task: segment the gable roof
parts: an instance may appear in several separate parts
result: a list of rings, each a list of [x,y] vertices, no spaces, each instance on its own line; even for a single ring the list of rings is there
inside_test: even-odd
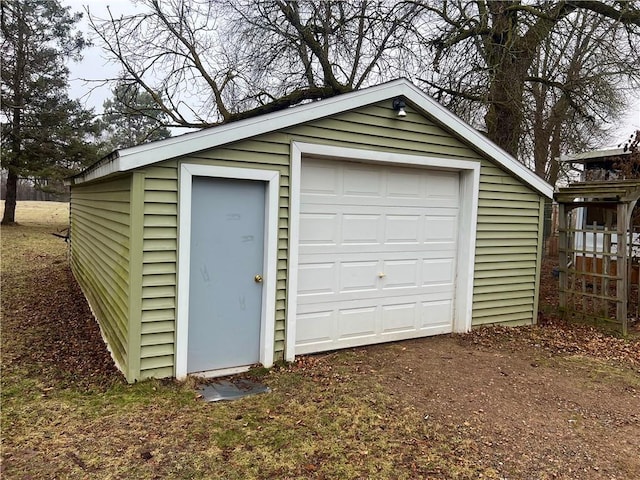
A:
[[[186,134],[150,143],[115,151],[92,166],[70,179],[73,185],[96,179],[119,172],[125,172],[165,160],[204,150],[330,116],[401,96],[405,97],[418,111],[433,118],[442,126],[465,140],[477,150],[490,158],[541,194],[549,198],[553,196],[553,187],[539,177],[509,154],[419,89],[406,79],[402,78],[390,82],[340,95],[319,101]]]

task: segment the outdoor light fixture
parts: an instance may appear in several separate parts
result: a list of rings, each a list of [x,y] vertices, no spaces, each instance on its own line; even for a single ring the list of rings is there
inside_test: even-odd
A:
[[[403,98],[399,97],[393,100],[393,109],[398,113],[396,113],[398,117],[404,117],[407,115],[405,110],[406,106],[406,104]]]

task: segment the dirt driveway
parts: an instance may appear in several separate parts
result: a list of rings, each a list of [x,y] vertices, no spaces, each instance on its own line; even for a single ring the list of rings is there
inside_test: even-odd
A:
[[[523,345],[521,336],[511,345],[482,347],[471,338],[437,338],[369,349],[357,353],[371,373],[399,403],[412,409],[416,419],[435,424],[448,436],[459,437],[465,458],[484,468],[494,469],[500,478],[533,479],[559,478],[584,479],[640,479],[640,379],[637,371],[621,371],[583,356],[556,356],[540,347]],[[430,447],[428,439],[422,441],[425,449]]]

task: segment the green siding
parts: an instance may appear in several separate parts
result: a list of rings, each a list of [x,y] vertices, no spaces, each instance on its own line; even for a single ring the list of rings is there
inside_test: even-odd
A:
[[[129,351],[130,272],[130,198],[132,175],[121,178],[88,185],[74,186],[71,190],[71,264],[73,272],[85,295],[100,325],[103,334],[119,367],[128,375],[127,369],[131,356],[138,356]]]
[[[540,196],[518,180],[493,165],[488,160],[482,160],[479,202],[473,304],[473,325],[496,324],[514,325],[535,323],[536,306],[536,276],[539,268],[538,249],[541,226]]]
[[[141,280],[141,291],[140,316],[141,320],[140,339],[140,378],[173,376],[176,303],[176,283],[178,187],[177,172],[178,163],[173,160],[144,169],[144,203],[142,225]]]
[[[520,181],[496,166],[434,123],[409,108],[407,117],[399,122],[391,109],[384,103],[264,135],[144,168],[144,207],[141,280],[140,378],[173,376],[176,295],[178,200],[178,168],[181,163],[201,163],[211,165],[279,170],[280,184],[275,343],[276,358],[283,358],[285,340],[286,294],[289,211],[289,170],[291,141],[296,141],[381,151],[477,161],[481,163],[481,183],[480,187],[473,306],[473,325],[494,324],[516,325],[534,322],[536,279],[539,270],[540,196]]]
[[[135,280],[130,282],[129,339],[129,358],[126,375],[129,382],[139,379],[141,353],[141,312],[143,297],[143,287],[141,280],[143,264],[142,258],[144,211],[144,186],[145,178],[143,172],[134,172],[132,178],[131,201],[131,219],[130,278]]]

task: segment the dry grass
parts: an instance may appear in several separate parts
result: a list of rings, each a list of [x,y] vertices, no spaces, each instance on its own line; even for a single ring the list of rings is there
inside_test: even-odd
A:
[[[294,365],[252,372],[271,388],[273,393],[246,398],[232,403],[205,404],[197,400],[193,382],[157,380],[128,385],[112,367],[85,303],[68,271],[65,242],[49,234],[65,227],[67,205],[22,201],[18,215],[19,226],[2,228],[2,478],[55,478],[160,479],[168,478],[281,479],[305,478],[448,479],[504,478],[632,478],[640,472],[638,463],[623,456],[624,451],[637,451],[638,417],[624,418],[624,411],[638,411],[640,385],[632,368],[607,364],[592,378],[584,374],[601,362],[580,356],[567,361],[533,344],[513,339],[496,347],[486,335],[476,342],[450,336],[302,358]],[[602,443],[613,435],[621,442],[613,450]],[[583,447],[591,456],[590,464],[575,455]],[[565,452],[557,439],[577,442]],[[574,407],[586,397],[594,400],[579,410]],[[581,424],[568,430],[566,417]],[[521,418],[520,405],[529,405],[525,418]],[[620,410],[605,410],[613,405]]]
[[[97,373],[82,364],[96,361],[93,352],[75,360],[52,355],[50,349],[63,348],[64,336],[52,342],[52,328],[69,329],[69,318],[78,316],[74,300],[50,308],[55,299],[46,297],[48,291],[72,280],[66,275],[66,243],[50,234],[64,229],[69,205],[43,202],[19,202],[18,226],[2,228],[3,314],[2,334],[3,366],[2,384],[3,478],[281,478],[413,478],[425,469],[443,473],[444,477],[475,478],[480,470],[468,462],[448,459],[455,445],[446,442],[423,456],[414,438],[438,437],[437,431],[426,431],[417,413],[410,414],[394,405],[390,396],[364,376],[342,383],[338,371],[320,365],[314,374],[274,369],[263,377],[273,393],[226,404],[207,404],[197,401],[193,385],[167,381],[150,381],[128,386],[116,372]],[[71,375],[69,363],[86,372],[83,378]],[[77,291],[66,291],[53,297],[78,295]],[[66,357],[80,357],[77,351],[66,351]],[[93,322],[85,308],[85,321]]]
[[[19,225],[28,226],[55,226],[61,228],[65,228],[68,222],[69,212],[69,203],[63,202],[25,201],[18,202],[16,220]],[[4,212],[4,199],[0,203],[2,211]]]

